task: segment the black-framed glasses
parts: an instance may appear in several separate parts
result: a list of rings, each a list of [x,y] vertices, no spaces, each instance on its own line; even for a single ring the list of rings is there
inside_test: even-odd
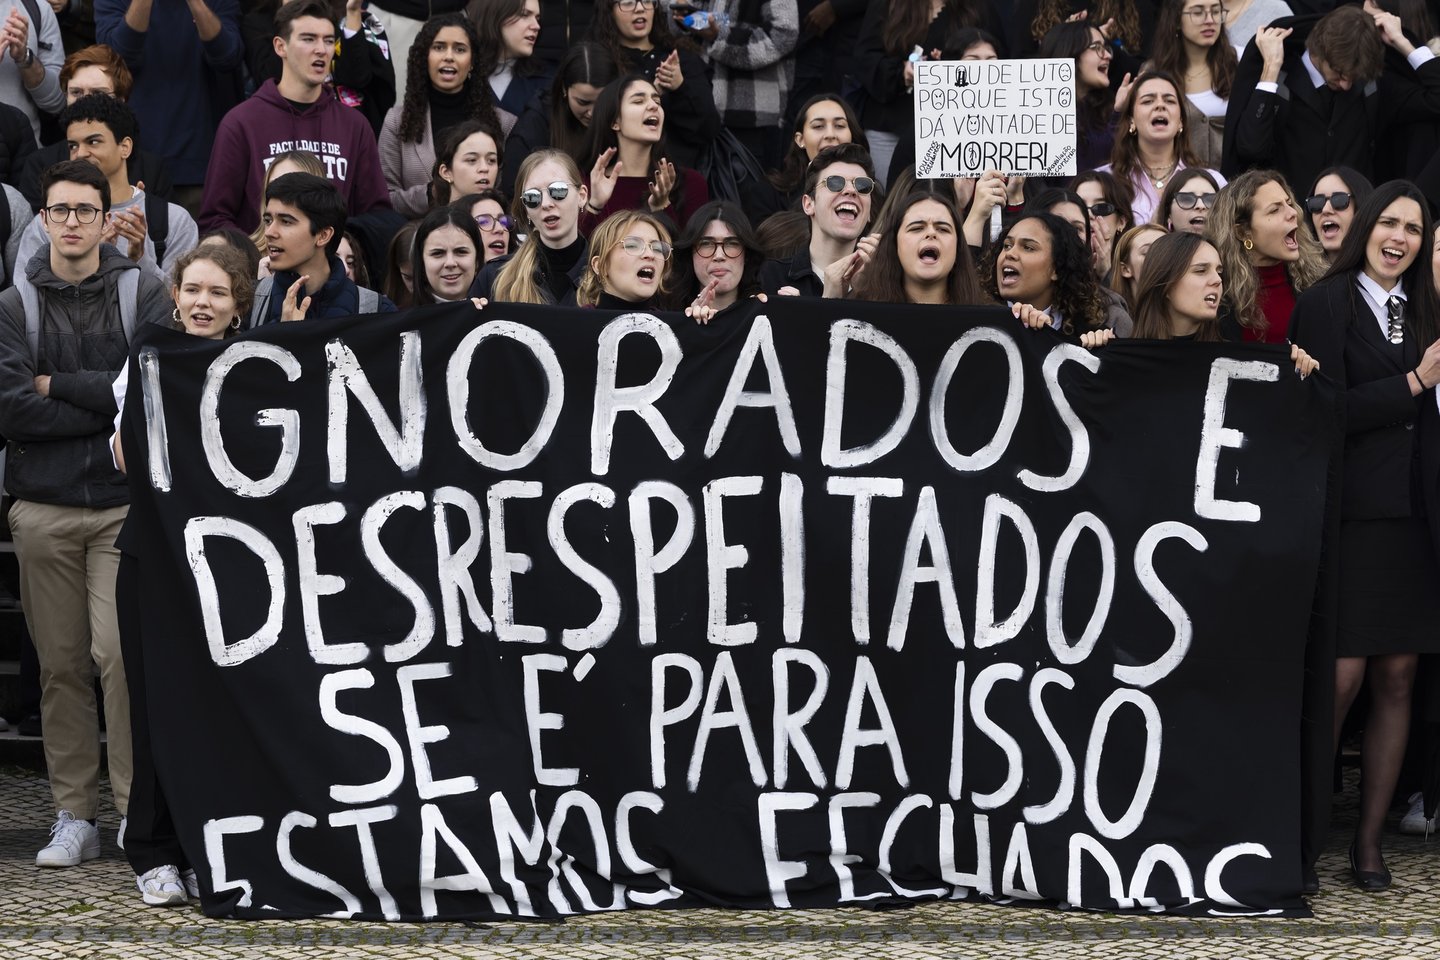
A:
[[[572,185],[564,181],[555,181],[546,186],[543,193],[540,188],[531,188],[524,191],[521,195],[521,201],[524,206],[530,209],[537,209],[544,200],[544,193],[548,193],[549,197],[557,202],[565,200],[571,189]]]
[[[694,251],[703,258],[713,258],[718,250],[722,250],[727,257],[738,258],[746,252],[743,243],[737,236],[728,236],[718,240],[710,237],[705,237],[696,241],[694,245]]]
[[[1341,211],[1346,209],[1350,206],[1352,199],[1352,194],[1341,191],[1326,195],[1316,195],[1306,198],[1305,207],[1312,214],[1321,212],[1328,202],[1334,210]]]
[[[656,0],[616,0],[615,5],[621,10],[625,12],[632,12],[638,9],[653,9],[656,4]]]
[[[861,176],[851,179],[838,175],[831,175],[821,180],[830,192],[839,193],[843,191],[847,184],[853,184],[855,191],[861,195],[868,195],[873,191],[876,185],[874,180],[865,176]]]
[[[620,246],[627,253],[636,257],[641,257],[648,251],[654,253],[662,259],[669,259],[673,248],[669,243],[658,240],[647,241],[637,237],[629,236],[622,240]]]
[[[1202,23],[1209,19],[1218,23],[1224,20],[1228,12],[1223,5],[1212,5],[1210,6],[1196,6],[1185,9],[1181,12],[1193,22]]]
[[[497,217],[487,214],[481,214],[474,217],[476,223],[479,228],[486,231],[496,229],[497,226],[507,230],[511,227],[512,223],[511,219],[504,215]]]
[[[101,212],[100,208],[87,204],[72,206],[64,204],[56,204],[45,208],[50,221],[61,223],[66,222],[71,214],[74,214],[79,224],[90,224],[96,221]]]
[[[1099,217],[1109,216],[1116,212],[1116,208],[1114,204],[1104,201],[1099,201],[1092,205],[1088,208],[1092,216]]]
[[[1181,191],[1176,194],[1174,198],[1175,203],[1183,209],[1193,209],[1199,204],[1208,209],[1214,195],[1213,193],[1201,193],[1186,191]]]

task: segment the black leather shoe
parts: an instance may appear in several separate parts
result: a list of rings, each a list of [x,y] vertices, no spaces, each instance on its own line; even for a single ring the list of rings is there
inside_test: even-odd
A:
[[[1304,871],[1302,891],[1304,895],[1309,896],[1318,894],[1320,890],[1320,881],[1317,873],[1313,866],[1307,866]]]
[[[1358,888],[1367,892],[1380,892],[1386,890],[1391,885],[1392,877],[1382,858],[1382,865],[1379,871],[1361,871],[1357,864],[1355,847],[1352,845],[1349,852],[1350,865],[1353,881]]]

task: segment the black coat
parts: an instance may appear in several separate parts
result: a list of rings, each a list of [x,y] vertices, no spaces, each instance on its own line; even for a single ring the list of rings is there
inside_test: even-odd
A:
[[[534,56],[552,67],[557,65],[571,46],[586,39],[593,19],[595,4],[589,0],[548,0],[540,4],[540,33],[534,51]],[[610,8],[607,3],[602,9],[608,14]]]
[[[7,104],[0,104],[0,181],[18,188],[22,170],[27,159],[38,150],[34,133],[27,116],[17,108]]]
[[[1339,92],[1315,88],[1301,58],[1311,29],[1320,17],[1283,18],[1272,25],[1295,30],[1285,41],[1285,57],[1276,94],[1254,90],[1264,62],[1254,41],[1249,42],[1238,69],[1227,113],[1221,171],[1228,179],[1252,168],[1278,168],[1298,193],[1307,190],[1323,168],[1345,164],[1374,179],[1377,139],[1398,125],[1440,117],[1440,59],[1432,60],[1416,71],[1389,61],[1382,79],[1362,90]]]
[[[679,63],[684,80],[679,90],[662,92],[662,103],[665,113],[665,138],[670,150],[670,158],[677,166],[698,167],[701,156],[719,133],[722,126],[713,95],[713,74],[706,62],[697,54],[682,45],[679,49]],[[669,55],[670,49],[657,47],[648,52],[626,49],[626,62],[619,64],[622,75],[629,72],[641,74],[653,82],[658,67]]]
[[[1410,328],[1400,351],[1395,350],[1382,335],[1380,327],[1358,288],[1353,272],[1325,280],[1299,295],[1291,323],[1291,339],[1320,362],[1320,371],[1342,388],[1346,431],[1341,486],[1341,515],[1343,519],[1401,518],[1413,515],[1411,498],[1417,467],[1417,425],[1425,415],[1435,413],[1435,397],[1428,392],[1412,397],[1407,376],[1419,363],[1423,348]]]

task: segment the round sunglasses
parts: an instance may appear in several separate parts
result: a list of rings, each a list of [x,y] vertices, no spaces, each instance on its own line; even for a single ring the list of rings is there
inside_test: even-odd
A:
[[[549,184],[544,190],[555,202],[563,201],[569,194],[572,185],[563,181],[556,181]],[[530,209],[537,209],[544,200],[544,194],[540,188],[532,188],[523,191],[520,198],[523,205]]]
[[[869,195],[875,188],[876,184],[874,180],[865,176],[861,176],[851,179],[838,175],[830,175],[821,181],[831,193],[839,193],[843,191],[847,184],[853,184],[855,191],[861,195]]]

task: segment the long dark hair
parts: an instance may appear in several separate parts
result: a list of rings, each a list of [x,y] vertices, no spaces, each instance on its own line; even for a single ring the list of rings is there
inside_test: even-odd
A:
[[[634,51],[623,44],[614,19],[613,9],[616,5],[614,0],[599,0],[594,5],[589,38],[607,49],[616,63],[624,69],[634,55]],[[661,13],[663,7],[657,2],[652,8],[651,25],[648,40],[656,50],[665,55],[674,47],[683,46],[693,49],[693,45],[685,38],[677,37],[670,25],[670,17]]]
[[[928,189],[916,189],[906,195],[903,201],[894,205],[884,224],[876,253],[861,275],[857,296],[860,300],[908,303],[904,286],[904,270],[898,255],[898,234],[910,209],[921,202],[934,202],[942,206],[952,219],[956,249],[955,262],[949,274],[947,289],[948,304],[952,306],[984,303],[986,298],[981,290],[962,230],[963,221],[951,191],[949,195]]]
[[[1143,42],[1149,39],[1142,35],[1139,16],[1135,0],[1100,0],[1089,5],[1087,21],[1096,25],[1103,24],[1113,18],[1116,22],[1116,36],[1131,53],[1141,53]],[[1039,0],[1038,9],[1031,26],[1032,36],[1038,40],[1057,24],[1065,22],[1071,14],[1071,0]]]
[[[664,297],[670,309],[683,309],[702,291],[694,268],[692,255],[694,248],[712,222],[719,221],[725,224],[741,242],[745,249],[743,272],[736,292],[739,299],[751,297],[760,292],[758,275],[765,258],[748,218],[739,206],[729,201],[716,200],[706,203],[693,213],[674,243],[669,296]]]
[[[463,142],[477,133],[488,134],[496,145],[497,163],[497,180],[504,156],[504,139],[498,127],[492,127],[482,120],[466,119],[447,130],[443,139],[437,146],[430,187],[431,203],[432,208],[443,206],[456,199],[452,194],[453,185],[441,176],[439,169],[442,165],[453,170],[455,156]],[[506,205],[502,200],[502,207]]]
[[[795,136],[802,133],[808,120],[808,113],[815,106],[822,103],[833,102],[841,107],[851,134],[851,142],[856,143],[868,150],[868,140],[858,118],[849,102],[839,94],[821,93],[809,98],[797,113],[793,126],[790,145],[780,168],[769,174],[770,183],[787,198],[801,190],[810,160],[803,146],[795,141]]]
[[[1132,135],[1128,130],[1133,121],[1135,105],[1144,84],[1157,79],[1170,85],[1177,98],[1178,124],[1183,127],[1185,119],[1184,110],[1186,96],[1182,86],[1171,74],[1155,69],[1146,69],[1134,80],[1130,94],[1122,108],[1116,125],[1111,167],[1115,177],[1132,180],[1140,168],[1138,141],[1138,132]],[[1174,140],[1174,148],[1177,161],[1187,167],[1201,166],[1186,130],[1180,129]]]
[[[1050,59],[1069,59],[1076,62],[1078,75],[1078,60],[1092,42],[1092,33],[1099,33],[1098,28],[1085,20],[1061,22],[1046,32],[1040,42],[1038,57]],[[1108,88],[1090,90],[1077,104],[1077,126],[1082,134],[1104,129],[1109,123],[1113,105],[1110,92]]]
[[[614,127],[618,119],[622,102],[631,87],[640,82],[654,87],[654,82],[640,74],[629,74],[606,86],[597,99],[593,110],[585,159],[580,165],[582,171],[590,171],[601,154],[607,149],[616,148],[618,161],[619,136]],[[652,168],[664,157],[673,163],[664,133],[664,124],[662,119],[660,139],[651,147],[650,161]],[[671,202],[675,210],[683,209],[684,200],[684,179],[678,162],[676,168],[676,182],[671,194]],[[651,171],[627,171],[628,176],[649,176]]]
[[[428,51],[441,29],[449,27],[459,28],[465,33],[472,50],[472,68],[462,89],[466,94],[465,115],[489,124],[498,131],[501,127],[487,75],[480,75],[477,60],[480,42],[474,26],[462,12],[434,16],[425,22],[408,53],[405,95],[400,114],[399,137],[402,142],[419,143],[428,123],[430,82],[428,72]]]
[[[1098,170],[1092,170],[1076,175],[1065,188],[1077,196],[1079,185],[1092,182],[1100,186],[1104,200],[1114,206],[1122,224],[1117,230],[1117,236],[1134,225],[1133,200],[1133,187],[1130,182],[1121,180],[1110,173]]]
[[[1164,0],[1158,11],[1151,54],[1151,63],[1155,69],[1177,77],[1184,77],[1188,68],[1188,61],[1182,29],[1183,8],[1192,0]],[[1229,99],[1238,63],[1236,52],[1230,41],[1222,15],[1219,21],[1217,38],[1205,54],[1205,62],[1211,76],[1213,92],[1222,99]]]
[[[1174,335],[1171,326],[1171,309],[1167,299],[1175,284],[1186,274],[1201,245],[1213,246],[1204,236],[1188,233],[1168,233],[1154,240],[1146,256],[1144,265],[1137,283],[1135,324],[1133,337],[1139,339],[1173,339]],[[1218,342],[1222,339],[1218,317],[1200,325],[1193,339],[1204,342]]]
[[[891,55],[908,55],[912,48],[923,41],[933,20],[932,12],[933,8],[930,0],[890,0],[882,33],[882,40],[887,53]],[[982,9],[984,0],[944,0],[942,14],[949,13],[952,26],[971,27],[978,26],[983,20]]]
[[[420,222],[414,236],[411,256],[412,262],[413,304],[419,306],[439,302],[428,280],[424,262],[424,245],[429,235],[446,226],[453,226],[467,234],[474,246],[477,275],[483,264],[482,242],[478,228],[470,212],[471,202],[467,198],[430,211]]]
[[[550,146],[564,151],[581,163],[591,132],[576,120],[568,105],[567,93],[570,86],[583,83],[601,89],[615,80],[619,72],[614,58],[602,44],[586,41],[571,46],[559,63],[550,91]]]
[[[1071,336],[1105,327],[1108,317],[1108,300],[1104,294],[1094,271],[1089,250],[1082,246],[1071,225],[1054,214],[1041,212],[1026,212],[1005,228],[990,249],[982,268],[982,279],[988,294],[997,302],[1004,303],[1005,299],[999,290],[996,278],[996,264],[1003,250],[1005,240],[1017,225],[1028,220],[1038,220],[1050,236],[1052,265],[1055,276],[1052,305],[1061,312],[1063,334]]]
[[[479,41],[473,56],[474,70],[486,82],[496,71],[505,58],[502,28],[507,21],[524,13],[526,0],[470,0],[465,9],[465,15],[473,24]],[[537,57],[532,56],[516,60],[513,69],[516,76],[530,76],[542,69]]]
[[[1373,183],[1363,174],[1349,166],[1340,165],[1325,168],[1316,176],[1305,196],[1299,198],[1302,204],[1311,196],[1315,195],[1319,182],[1329,176],[1335,176],[1342,180],[1351,196],[1351,202],[1357,211],[1375,189]],[[1302,216],[1310,225],[1313,233],[1314,227],[1314,215],[1308,209],[1302,207]]]
[[[1434,223],[1426,196],[1415,184],[1405,180],[1393,180],[1378,186],[1359,208],[1332,265],[1323,280],[1343,276],[1352,276],[1364,268],[1371,234],[1384,210],[1399,199],[1410,199],[1418,205],[1421,212],[1422,226],[1420,251],[1401,278],[1407,299],[1405,323],[1422,349],[1437,340],[1437,318],[1440,314],[1440,296],[1436,290],[1430,257],[1424,255],[1433,241]],[[1353,309],[1362,315],[1369,309],[1359,302],[1356,284],[1348,284]]]
[[[1174,230],[1167,222],[1170,212],[1170,207],[1176,196],[1187,186],[1196,179],[1205,180],[1218,193],[1220,185],[1209,171],[1201,167],[1188,167],[1173,174],[1160,196],[1151,221],[1169,230]],[[1207,202],[1207,210],[1213,210],[1215,200],[1213,194]]]
[[[1069,189],[1054,188],[1043,191],[1026,203],[1026,210],[1051,213],[1055,207],[1065,203],[1071,203],[1079,208],[1085,222],[1085,236],[1082,243],[1088,249],[1091,243],[1093,228],[1089,207],[1079,195]]]

